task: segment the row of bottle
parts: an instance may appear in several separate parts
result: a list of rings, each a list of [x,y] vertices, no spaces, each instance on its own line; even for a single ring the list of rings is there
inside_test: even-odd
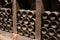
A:
[[[12,13],[10,8],[0,8],[0,30],[8,32],[11,32],[12,33],[13,22],[12,21]]]
[[[50,12],[52,11],[44,11],[42,14],[42,19],[45,20],[47,19],[51,21],[55,21],[55,20],[60,22],[60,13],[56,11]]]
[[[29,37],[33,39],[35,38],[35,19],[36,15],[35,17],[35,11],[25,10],[19,10],[17,13],[16,18],[17,16],[17,33],[21,35],[21,36],[25,36]],[[13,22],[12,17],[13,17],[11,9],[7,8],[1,8],[0,11],[0,26],[1,26],[0,28],[2,31],[11,32],[12,34],[13,30]]]
[[[42,40],[60,40],[60,38],[59,38],[55,36],[43,35],[42,36]]]
[[[41,32],[42,40],[59,40],[60,36],[60,15],[59,17],[60,13],[56,11],[51,11],[53,12],[49,11],[44,11],[42,14],[42,21]]]
[[[56,21],[53,21],[45,20],[43,21],[42,22],[42,27],[50,28],[59,29],[60,27],[60,22]]]
[[[30,10],[26,10],[22,9],[23,10],[19,10],[17,13],[18,18],[19,17],[22,17],[27,18],[25,17],[31,18],[35,18],[36,14],[35,16],[35,11]]]
[[[20,29],[19,31],[18,29],[18,34],[21,36],[29,37],[30,38],[35,39],[35,32],[29,32],[28,30],[24,30]]]
[[[26,30],[31,32],[34,31],[35,33],[35,26],[30,25],[26,25],[18,24],[17,29],[20,30],[21,29],[22,30]]]
[[[17,26],[18,34],[21,34],[21,36],[26,36],[31,38],[31,36],[34,40],[35,36],[34,34],[35,30],[35,17],[36,19],[35,11],[27,10],[19,10],[17,13]],[[32,34],[32,32],[33,32],[33,33]],[[30,35],[30,36],[29,37],[29,35]]]
[[[52,28],[46,29],[48,28],[43,27],[41,31],[42,31],[42,35],[44,35],[55,36],[60,37],[60,29],[56,30]]]

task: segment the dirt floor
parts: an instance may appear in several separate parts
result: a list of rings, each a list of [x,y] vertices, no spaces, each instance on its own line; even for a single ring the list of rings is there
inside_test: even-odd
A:
[[[27,37],[21,36],[17,34],[14,34],[6,32],[0,30],[0,40],[35,40],[37,39],[32,39]]]
[[[6,32],[0,30],[0,40],[15,40],[16,36],[16,34],[12,35],[14,34]]]
[[[0,40],[13,40],[9,37],[0,35]]]

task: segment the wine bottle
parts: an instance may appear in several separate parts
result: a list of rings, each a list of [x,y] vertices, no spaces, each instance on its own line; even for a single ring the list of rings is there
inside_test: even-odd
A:
[[[18,30],[18,34],[22,36],[24,36],[24,31],[21,29],[22,30]]]
[[[1,27],[0,30],[4,31],[4,27]]]
[[[23,10],[22,15],[24,18],[27,17],[27,13],[28,12],[24,11]]]
[[[28,31],[30,31],[30,32],[34,30],[34,26],[30,25],[28,27]]]
[[[57,21],[60,22],[60,14],[58,15],[57,16]]]
[[[13,33],[12,27],[8,27],[8,32]]]
[[[57,16],[59,13],[55,11],[56,12],[51,12],[51,14],[49,14],[49,18],[51,21],[55,20]]]
[[[42,40],[48,40],[49,38],[49,36],[47,35],[42,35]]]
[[[32,18],[35,13],[34,11],[30,11],[29,13],[28,11],[28,18]]]
[[[60,29],[58,29],[56,33],[57,37],[59,37],[60,39]]]
[[[6,23],[8,19],[5,15],[3,19]]]
[[[49,27],[50,23],[50,21],[48,20],[44,20],[43,23],[44,27]]]
[[[7,22],[12,22],[12,19],[10,18],[6,19],[9,21]]]
[[[29,24],[29,19],[27,17],[25,20],[24,18],[24,23],[25,25]]]
[[[13,31],[11,30],[8,31],[11,33],[13,33]]]
[[[49,36],[54,36],[56,34],[56,30],[52,28],[48,29],[48,32],[47,32]]]
[[[11,15],[11,9],[7,9],[7,10],[6,14],[9,15]]]
[[[43,20],[48,19],[48,17],[51,12],[49,11],[44,11],[42,14],[42,18]]]
[[[29,37],[33,39],[35,39],[35,33],[34,32],[30,32],[30,33]]]
[[[6,12],[4,8],[2,11],[3,16],[4,15],[6,15]]]
[[[22,30],[26,31],[27,29],[27,25],[23,25],[22,28]]]
[[[22,18],[18,18],[18,22],[22,24],[23,22],[23,18],[21,17]]]
[[[1,14],[0,16],[0,21],[2,21],[3,20],[3,16]]]
[[[8,27],[6,26],[4,26],[4,31],[8,32]]]
[[[57,24],[57,29],[60,29],[60,23]]]
[[[22,27],[22,25],[18,23],[17,25],[17,29],[19,29],[19,31]]]
[[[56,29],[57,27],[58,22],[56,21],[52,21],[51,24],[51,28],[52,28]]]
[[[7,27],[12,27],[12,25],[11,24],[7,24]]]
[[[48,29],[44,27],[42,27],[41,32],[42,30],[42,34],[46,34],[48,31]]]
[[[53,36],[48,39],[49,40],[58,40],[57,37]]]
[[[29,20],[30,25],[35,25],[35,20],[34,19],[30,19],[30,22]]]
[[[3,24],[1,20],[0,22],[0,26]]]
[[[6,27],[6,23],[8,22],[3,22],[3,26]]]
[[[24,36],[29,37],[29,32],[28,31],[24,31]]]
[[[22,13],[19,11],[17,13],[18,18],[19,17],[20,17]]]

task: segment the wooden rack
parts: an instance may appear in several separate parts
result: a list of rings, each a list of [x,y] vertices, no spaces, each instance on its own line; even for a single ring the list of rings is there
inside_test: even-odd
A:
[[[17,5],[16,7],[17,2],[16,1],[18,0],[12,0],[12,5],[13,3],[12,8],[13,18],[12,16],[13,20],[13,33],[10,33],[2,31],[1,30],[0,35],[9,36],[10,34],[10,37],[14,38],[11,40],[41,40],[41,14],[44,9],[43,6],[42,0],[36,0],[36,11],[35,9],[36,13],[36,19],[35,23],[36,21],[36,25],[35,29],[36,27],[35,32],[35,39],[27,38],[28,37],[19,36],[17,33],[17,27],[16,29],[17,25],[17,20],[16,16],[17,10]],[[6,33],[8,35],[3,35]]]

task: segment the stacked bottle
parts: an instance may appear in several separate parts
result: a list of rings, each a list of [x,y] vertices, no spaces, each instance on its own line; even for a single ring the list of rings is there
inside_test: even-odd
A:
[[[11,32],[12,33],[13,22],[12,21],[12,13],[10,8],[0,8],[0,30],[8,32]]]
[[[60,13],[56,11],[50,12],[52,11],[44,11],[42,14],[42,28],[41,28],[42,40],[59,40],[60,38],[60,26],[59,28],[60,24],[60,15],[59,17]]]
[[[35,11],[27,10],[19,10],[17,13],[17,28],[18,34],[21,34],[19,35],[29,37],[33,39],[35,38],[35,20],[36,14],[35,16]]]

